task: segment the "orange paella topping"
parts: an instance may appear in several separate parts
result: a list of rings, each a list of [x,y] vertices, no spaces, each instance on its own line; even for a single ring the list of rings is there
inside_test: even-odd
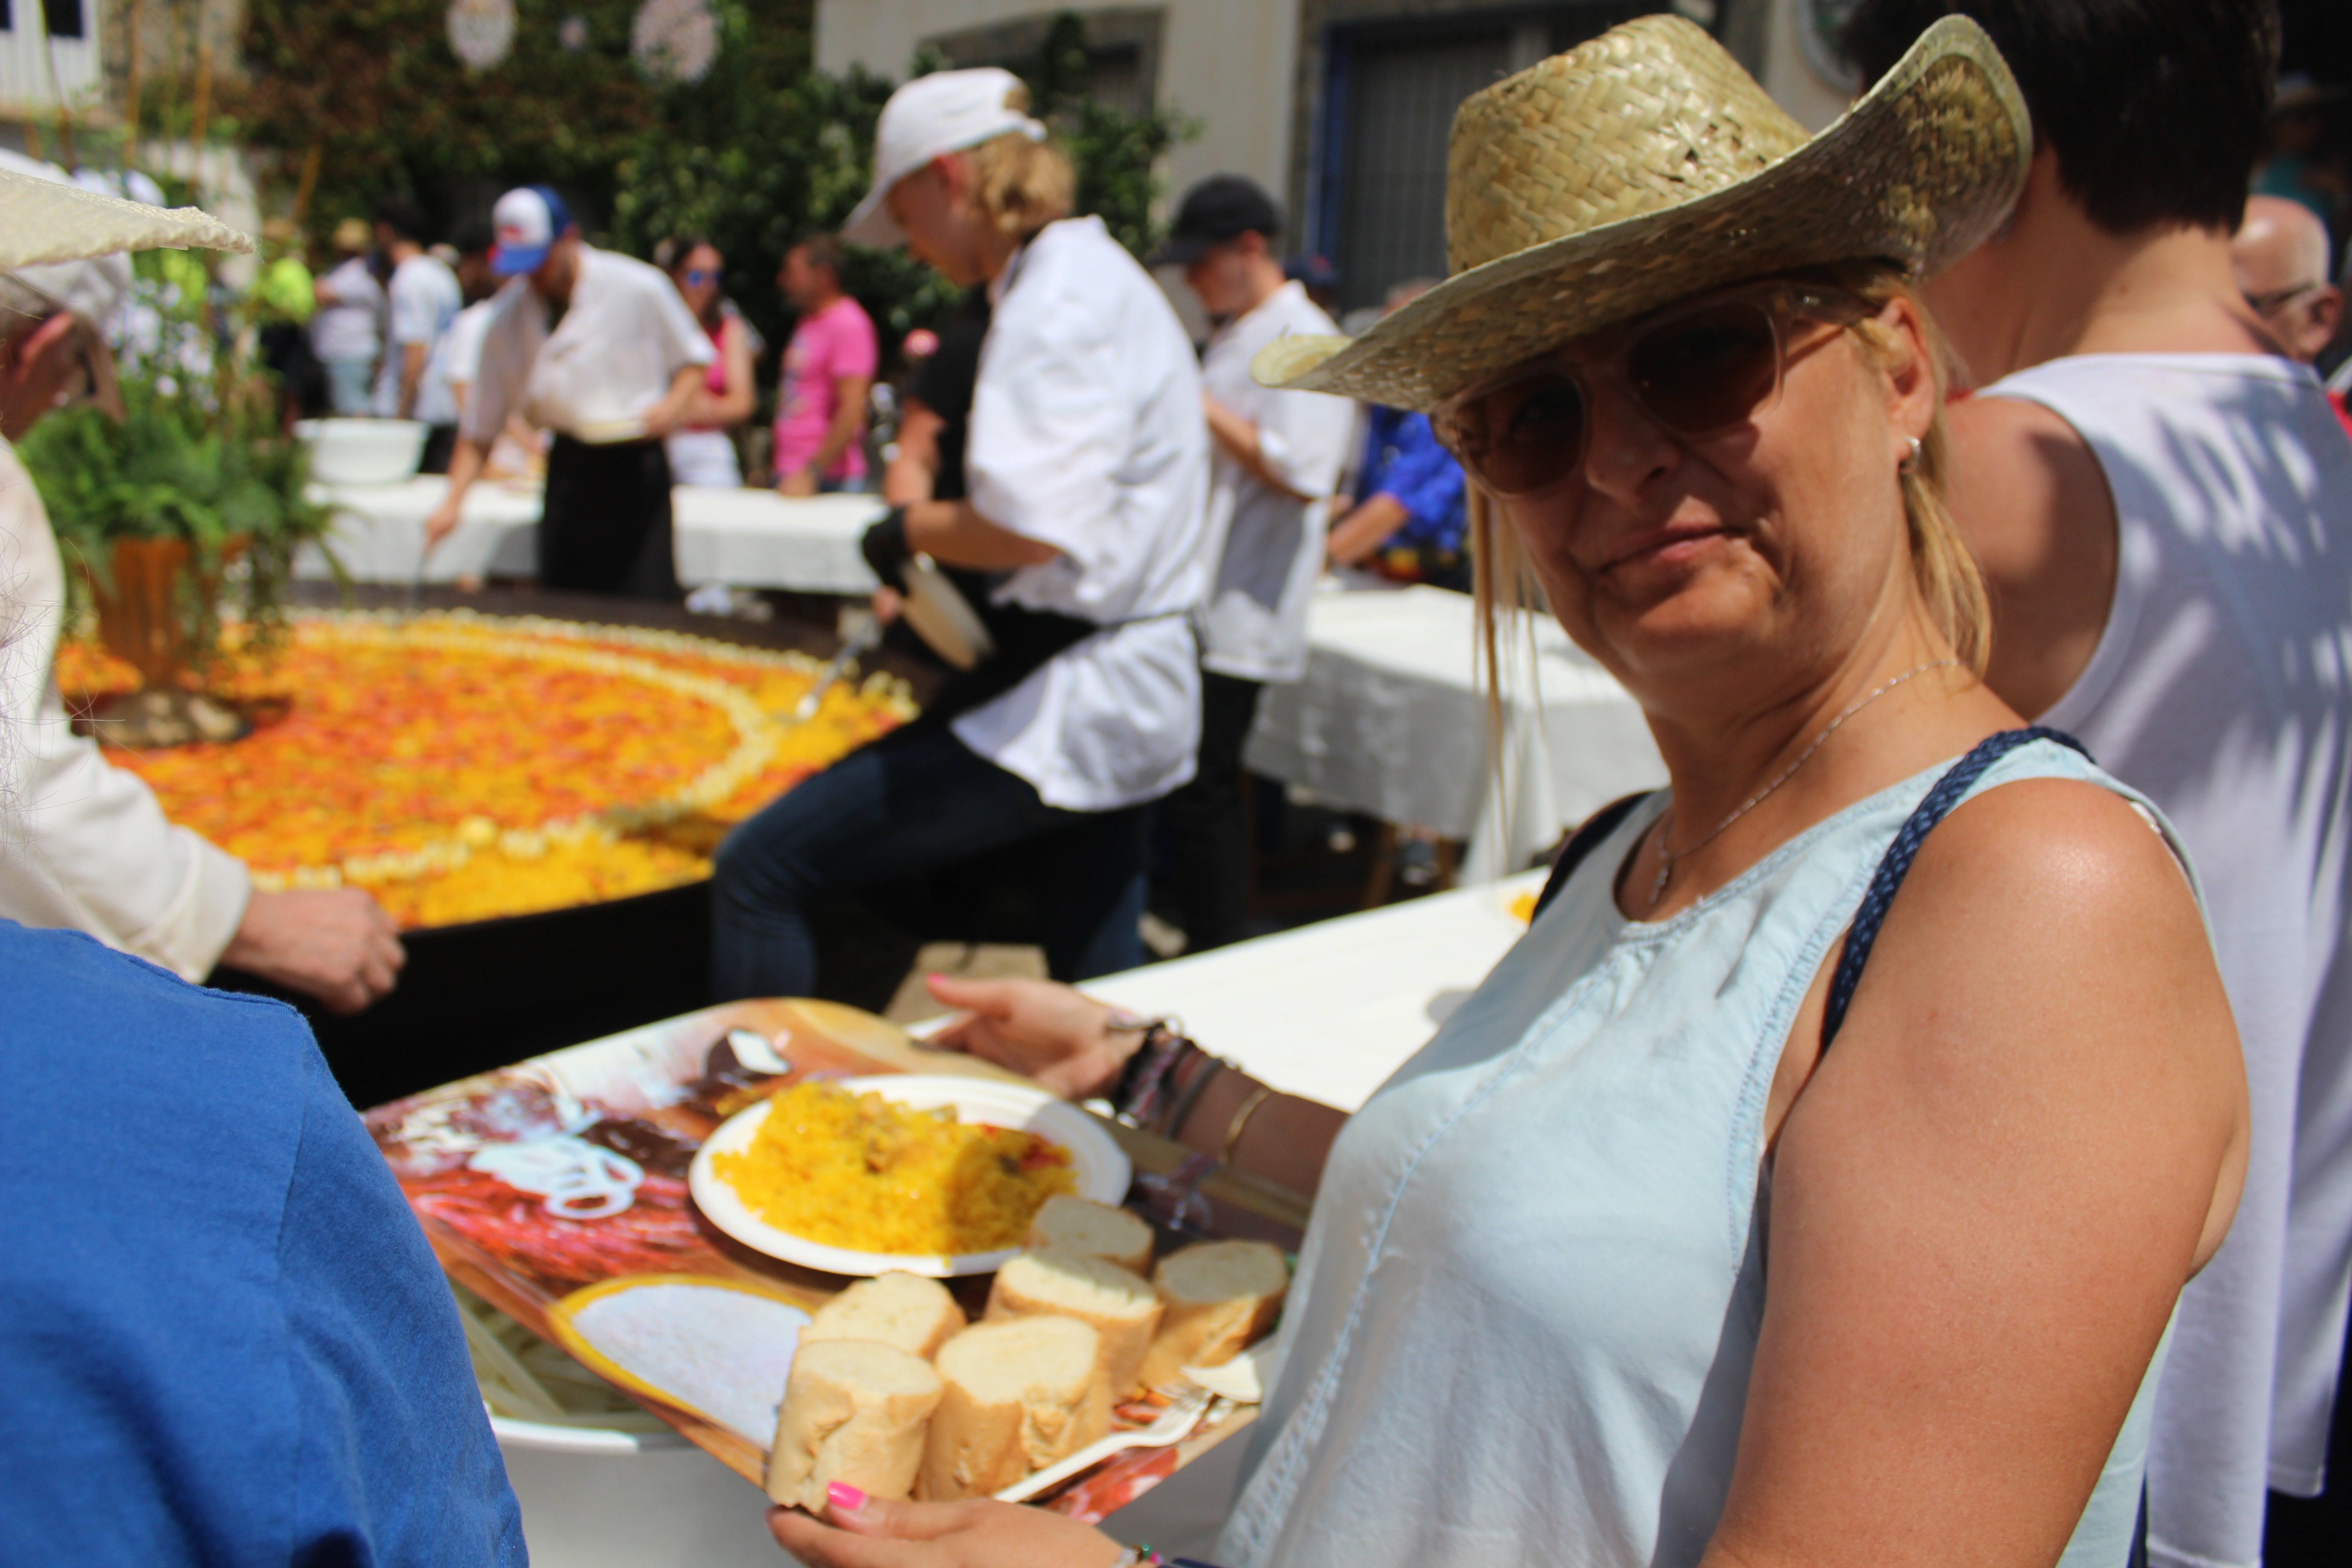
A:
[[[207,689],[242,707],[257,726],[245,740],[143,752],[108,746],[108,759],[143,776],[171,817],[245,860],[262,889],[366,886],[406,928],[446,925],[631,896],[702,879],[722,832],[807,775],[913,716],[904,683],[881,674],[831,689],[813,720],[796,724],[793,710],[823,668],[807,655],[751,649],[678,634],[457,613],[405,616],[335,613],[300,618],[284,645],[268,657],[230,655],[211,669]],[[61,645],[57,674],[70,708],[138,685],[135,674],[89,642]]]

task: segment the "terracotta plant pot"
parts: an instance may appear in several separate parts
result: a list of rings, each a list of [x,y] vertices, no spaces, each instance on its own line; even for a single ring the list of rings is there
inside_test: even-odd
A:
[[[125,538],[112,542],[110,583],[90,572],[87,580],[98,615],[100,639],[107,649],[137,668],[147,689],[174,685],[194,652],[181,609],[182,583],[194,553],[185,540]],[[220,552],[224,565],[242,553],[249,536],[232,536]],[[216,597],[220,586],[217,575],[207,574],[198,591]]]
[[[146,688],[171,686],[186,665],[191,650],[179,604],[182,579],[192,555],[186,541],[168,539],[121,539],[112,542],[110,584],[94,572],[88,579],[99,618],[100,639],[108,650],[137,668]]]

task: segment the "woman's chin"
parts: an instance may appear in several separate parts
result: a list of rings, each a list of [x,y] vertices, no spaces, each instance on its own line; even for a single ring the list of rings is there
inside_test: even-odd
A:
[[[1615,615],[1605,610],[1598,618],[1600,633],[1630,688],[1646,683],[1646,679],[1698,677],[1718,679],[1767,652],[1760,631],[1769,620],[1769,612],[1747,593],[1710,591],[1713,585],[1694,584],[1646,605],[1621,606]]]

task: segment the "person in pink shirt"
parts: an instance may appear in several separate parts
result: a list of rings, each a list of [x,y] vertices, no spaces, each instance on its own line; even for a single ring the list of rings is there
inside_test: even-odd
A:
[[[841,247],[835,236],[818,235],[794,244],[786,253],[777,283],[800,317],[785,354],[774,431],[775,487],[786,496],[810,496],[824,491],[863,491],[866,487],[866,466],[861,442],[866,399],[877,365],[877,333],[865,310],[840,288]]]

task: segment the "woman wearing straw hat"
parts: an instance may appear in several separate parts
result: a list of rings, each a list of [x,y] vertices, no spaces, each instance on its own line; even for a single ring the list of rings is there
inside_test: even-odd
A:
[[[178,873],[182,904],[220,890],[213,868],[190,866],[136,778],[55,766],[64,712],[14,705],[26,682],[45,685],[61,575],[35,500],[26,531],[24,470],[7,457],[0,488],[0,558],[7,581],[1,738],[0,938],[0,1144],[7,1201],[0,1218],[0,1361],[10,1379],[0,1410],[0,1562],[100,1563],[365,1563],[406,1568],[523,1568],[520,1517],[473,1376],[446,1283],[400,1191],[299,1015],[278,1001],[207,991],[61,925],[85,925],[114,945],[142,947],[103,921],[137,910]],[[196,208],[161,209],[0,168],[0,300],[88,305],[110,286],[72,264],[162,246],[251,252],[248,239]],[[79,354],[57,354],[81,329],[62,314],[0,343],[0,428],[18,429],[86,379]],[[50,885],[59,818],[88,845],[111,831],[110,876]],[[279,921],[334,925],[333,905],[283,894]],[[184,911],[148,905],[156,928],[192,936]]]
[[[1283,343],[1259,360],[1262,379],[1430,411],[1483,493],[1480,563],[1489,601],[1526,570],[1568,630],[1643,703],[1673,783],[1580,834],[1528,933],[1428,1045],[1352,1118],[1276,1095],[1197,1052],[1150,1050],[1069,992],[964,988],[961,1044],[1076,1091],[1185,1108],[1180,1136],[1265,1174],[1321,1177],[1244,1489],[1217,1557],[1235,1568],[1499,1563],[2123,1568],[2134,1552],[2148,1400],[2175,1298],[2225,1234],[2244,1166],[2245,1080],[2193,888],[2155,816],[2055,734],[2030,731],[1979,683],[1984,599],[1939,500],[1945,456],[1934,340],[1909,287],[1995,227],[2021,183],[2032,133],[2005,67],[1973,22],[1942,21],[1838,125],[1810,142],[1703,32],[1672,16],[1638,20],[1472,97],[1455,120],[1448,187],[1454,279],[1354,342]],[[1111,1564],[1107,1538],[992,1504],[904,1505],[841,1496],[819,1521],[772,1515],[778,1540],[814,1565]]]
[[[192,208],[176,214],[131,202],[88,207],[62,169],[5,155],[0,163],[0,918],[30,926],[75,929],[195,982],[222,965],[263,977],[348,1015],[367,1007],[392,990],[406,958],[391,916],[362,889],[257,890],[243,863],[167,816],[138,773],[110,765],[94,741],[73,733],[52,672],[66,597],[66,565],[38,491],[10,445],[51,411],[86,390],[99,405],[121,414],[110,357],[97,333],[131,279],[127,250],[163,246],[251,249],[242,236]]]

